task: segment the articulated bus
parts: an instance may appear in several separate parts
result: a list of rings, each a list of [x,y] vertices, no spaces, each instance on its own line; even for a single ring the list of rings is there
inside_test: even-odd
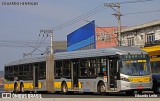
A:
[[[47,60],[45,56],[37,58],[29,58],[23,59],[6,64],[5,65],[5,77],[4,90],[7,91],[19,92],[30,91],[52,91],[51,88],[53,88],[53,92],[59,92],[68,93],[72,92],[97,93],[121,92],[126,92],[126,94],[133,94],[134,91],[141,92],[147,90],[152,89],[151,67],[150,64],[148,53],[144,51],[139,48],[131,47],[118,46],[116,47],[100,49],[83,50],[70,52],[56,53],[54,55],[54,70],[47,66]],[[51,87],[50,89],[47,88]]]
[[[160,45],[153,45],[155,46],[151,46],[142,48],[142,50],[144,50],[148,52],[150,57],[151,66],[152,72],[153,85],[153,89],[154,93],[160,93]]]

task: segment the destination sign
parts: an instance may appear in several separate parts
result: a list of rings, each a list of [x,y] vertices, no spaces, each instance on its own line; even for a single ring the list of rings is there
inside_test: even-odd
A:
[[[147,55],[143,54],[135,54],[131,55],[127,54],[129,55],[122,55],[121,58],[124,59],[146,59],[147,57]]]

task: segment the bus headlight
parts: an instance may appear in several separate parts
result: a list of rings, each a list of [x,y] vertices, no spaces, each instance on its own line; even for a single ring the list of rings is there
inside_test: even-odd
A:
[[[129,79],[124,77],[121,77],[121,80],[129,82]]]
[[[150,77],[150,81],[152,81],[152,77]]]
[[[133,82],[133,78],[128,78],[129,82]]]

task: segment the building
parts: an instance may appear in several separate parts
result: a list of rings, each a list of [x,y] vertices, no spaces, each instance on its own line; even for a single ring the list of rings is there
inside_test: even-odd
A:
[[[65,41],[54,41],[53,44],[54,49],[54,53],[61,52],[66,52],[67,50],[67,42]]]
[[[93,21],[89,23],[74,31],[68,35],[67,36],[67,51],[69,51],[84,50],[88,49],[103,48],[116,46],[117,44],[117,35],[113,33],[118,28],[116,27],[95,27],[95,21]]]
[[[83,50],[86,49],[103,48],[116,46],[118,45],[117,32],[116,34],[117,27],[95,27],[95,21],[93,21],[84,26],[71,33],[67,36],[67,51]],[[160,20],[156,20],[156,21],[149,22],[144,24],[138,25],[131,27],[122,26],[121,35],[121,45],[124,46],[131,46],[142,47],[153,44],[158,43],[160,43]]]
[[[157,21],[154,21],[147,23],[131,27],[126,28],[121,31],[122,45],[123,46],[133,46],[142,47],[146,46],[150,44],[155,44],[153,43],[159,42],[160,38],[160,20],[155,20]]]
[[[67,36],[67,51],[83,50],[88,49],[94,49],[95,47],[95,21],[93,21],[89,23],[74,31],[68,35]]]
[[[117,46],[117,35],[113,33],[116,29],[117,31],[117,27],[97,27],[95,28],[96,32],[95,35],[96,33],[96,48],[103,48]]]

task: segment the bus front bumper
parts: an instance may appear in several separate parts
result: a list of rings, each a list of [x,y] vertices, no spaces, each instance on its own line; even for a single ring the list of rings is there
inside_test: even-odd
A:
[[[134,82],[121,81],[121,89],[122,91],[127,90],[151,90],[152,89],[152,85],[153,85],[152,81],[148,82],[140,82],[132,83]]]

